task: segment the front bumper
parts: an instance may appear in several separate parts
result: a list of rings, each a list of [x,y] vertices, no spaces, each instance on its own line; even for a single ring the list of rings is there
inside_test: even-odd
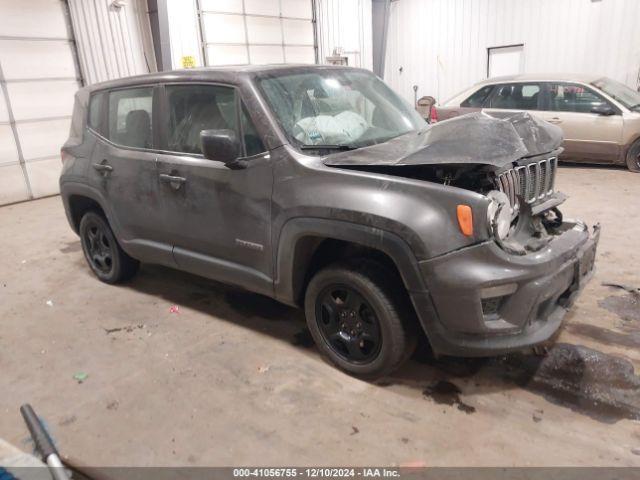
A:
[[[544,249],[521,256],[509,254],[492,241],[466,248],[419,263],[429,292],[412,292],[411,297],[435,353],[443,355],[476,356],[496,355],[533,346],[550,338],[558,329],[567,310],[592,274],[597,244],[599,240],[600,228],[595,226],[591,234],[583,223],[567,222],[563,233],[554,237]]]

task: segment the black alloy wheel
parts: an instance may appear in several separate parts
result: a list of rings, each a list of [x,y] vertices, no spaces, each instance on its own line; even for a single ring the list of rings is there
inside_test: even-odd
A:
[[[101,281],[111,284],[117,283],[128,279],[135,275],[139,267],[139,262],[131,257],[120,247],[108,222],[104,216],[94,210],[84,213],[79,226],[79,233],[85,258],[94,273]]]
[[[385,376],[397,369],[415,350],[417,335],[415,313],[410,309],[409,299],[399,276],[374,260],[362,258],[342,261],[326,266],[314,274],[306,288],[304,304],[307,326],[319,350],[327,359],[347,373],[369,380]]]
[[[87,254],[87,258],[93,268],[107,275],[111,272],[114,266],[113,260],[115,254],[114,247],[116,246],[111,243],[105,231],[104,225],[94,221],[89,221],[84,230],[82,240]]]
[[[357,364],[368,363],[378,355],[382,344],[382,339],[379,322],[372,307],[363,296],[350,286],[337,284],[326,287],[316,300],[316,320],[323,339],[336,354],[351,363]]]

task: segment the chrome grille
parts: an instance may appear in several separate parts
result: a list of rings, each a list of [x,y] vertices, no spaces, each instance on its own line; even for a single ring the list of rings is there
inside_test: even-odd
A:
[[[509,199],[511,204],[516,212],[519,208],[519,203],[518,198],[521,197],[526,203],[531,204],[543,199],[554,192],[554,186],[557,167],[557,158],[554,157],[523,166],[516,167],[500,174],[497,181],[497,188],[502,192],[506,194]]]

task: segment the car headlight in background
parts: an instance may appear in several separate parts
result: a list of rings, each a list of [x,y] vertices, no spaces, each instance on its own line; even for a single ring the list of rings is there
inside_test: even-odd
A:
[[[486,195],[490,199],[490,203],[488,207],[487,216],[490,231],[494,234],[497,240],[502,241],[508,237],[511,226],[513,211],[508,198],[505,193],[497,191],[491,191]]]

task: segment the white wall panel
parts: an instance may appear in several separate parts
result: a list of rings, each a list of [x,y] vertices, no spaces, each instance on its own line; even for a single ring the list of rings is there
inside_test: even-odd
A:
[[[173,66],[180,69],[185,56],[193,57],[196,61],[196,65],[223,65],[315,62],[315,45],[312,0],[166,0],[170,18],[170,36]],[[203,42],[206,55],[201,55]]]
[[[220,65],[239,65],[248,63],[247,49],[244,45],[240,46],[228,45],[210,45],[207,49],[208,51],[209,65],[215,66]]]
[[[8,122],[9,121],[9,117],[7,108],[5,100],[3,95],[0,94],[0,123]]]
[[[74,95],[78,88],[77,82],[67,80],[55,81],[19,82],[6,84],[11,99],[13,114],[16,121],[22,121],[32,119],[58,117],[71,115],[73,106]]]
[[[32,0],[26,1],[0,0],[0,91],[0,204],[23,200],[58,193],[59,156],[60,148],[68,136],[74,93],[77,89],[80,75],[76,67],[74,46],[65,0]],[[43,157],[55,158],[57,162],[45,161],[31,170],[29,162]]]
[[[68,138],[70,127],[70,119],[51,120],[23,123],[16,124],[24,157],[27,163],[31,159],[36,159],[53,156],[59,157],[61,147]]]
[[[312,17],[311,0],[280,0],[281,2],[282,11],[286,13],[287,16],[295,18],[311,19]]]
[[[282,25],[285,44],[302,45],[313,45],[313,29],[312,24],[306,20],[282,19]]]
[[[245,32],[244,20],[242,15],[218,14],[203,14],[203,22],[205,30],[205,40],[209,43],[244,43],[246,39]]]
[[[313,47],[286,46],[285,49],[286,63],[296,63],[311,64],[315,63],[315,53]]]
[[[255,16],[247,16],[246,22],[247,24],[248,40],[250,44],[282,44],[283,40],[281,23],[279,18]]]
[[[15,164],[13,165],[0,165],[0,205],[26,200],[29,198],[29,193],[26,186],[22,169],[20,165]]]
[[[201,0],[201,5],[203,10],[208,11],[217,11],[228,12],[243,13],[243,0]]]
[[[26,166],[30,181],[32,192],[35,197],[39,197],[51,195],[58,193],[59,187],[59,179],[60,171],[62,166],[60,158],[56,157],[51,159],[32,162],[27,162]]]
[[[257,64],[284,63],[284,54],[283,50],[281,46],[265,46],[253,45],[249,47],[252,62]]]
[[[485,79],[487,74],[487,48],[524,43],[524,73],[570,72],[608,75],[636,89],[640,65],[640,30],[636,27],[640,14],[640,0],[605,0],[598,2],[582,0],[399,0],[391,4],[385,72],[385,79],[408,100],[413,101],[412,85],[419,85],[418,96],[432,95],[440,101],[444,101],[475,82]]]
[[[67,41],[42,41],[25,39],[27,40],[3,40],[0,50],[0,62],[2,66],[4,75],[7,80],[16,79],[35,78],[68,77],[73,78],[77,76],[73,56],[71,43]]]
[[[2,15],[0,23],[0,36],[41,37],[67,37],[67,28],[64,16],[64,4],[59,0],[0,0],[0,11]]]
[[[263,15],[278,16],[280,13],[280,4],[279,0],[245,0],[245,13],[250,14],[258,14]]]
[[[0,165],[12,163],[18,164],[19,159],[11,126],[7,124],[0,124]]]

